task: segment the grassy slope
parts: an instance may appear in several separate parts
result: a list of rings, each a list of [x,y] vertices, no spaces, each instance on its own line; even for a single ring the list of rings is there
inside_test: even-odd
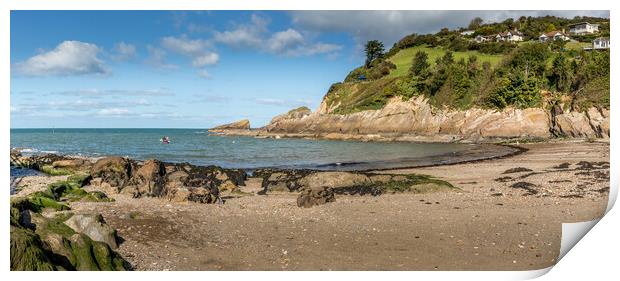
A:
[[[385,92],[385,88],[397,81],[399,77],[403,77],[407,75],[416,52],[420,51],[424,51],[428,54],[431,67],[435,67],[435,60],[444,55],[446,51],[438,47],[434,48],[423,45],[401,50],[393,56],[387,59],[395,64],[397,68],[391,71],[389,75],[377,80],[364,82],[345,83],[340,85],[327,95],[327,103],[330,107],[336,104],[340,104],[334,113],[345,114],[367,110],[374,110],[382,108],[391,96]],[[465,52],[452,52],[456,61],[462,58],[466,59],[471,55],[478,56],[478,63],[490,62],[493,68],[499,64],[503,57],[502,55],[491,55],[480,53],[476,51],[469,51]]]
[[[434,48],[430,48],[424,45],[401,50],[392,57],[388,59],[398,67],[387,76],[390,78],[403,76],[407,74],[411,65],[416,52],[423,51],[427,53],[429,58],[429,63],[433,66],[436,59],[443,56],[446,51],[438,47]],[[456,62],[462,58],[467,59],[470,55],[474,55],[478,57],[478,61],[481,65],[484,62],[490,62],[492,66],[496,66],[501,60],[503,56],[501,55],[492,55],[480,53],[476,51],[467,51],[465,52],[453,52],[453,54]]]

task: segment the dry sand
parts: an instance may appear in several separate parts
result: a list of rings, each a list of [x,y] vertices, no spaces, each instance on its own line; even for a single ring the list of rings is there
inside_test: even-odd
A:
[[[580,170],[576,164],[581,161],[609,162],[609,143],[557,142],[521,145],[530,150],[514,157],[472,163],[380,172],[385,173],[414,173],[429,174],[448,181],[461,188],[463,192],[424,194],[391,194],[380,196],[338,196],[336,202],[307,209],[295,206],[296,194],[252,195],[228,198],[224,205],[208,205],[192,203],[178,204],[155,198],[134,199],[120,194],[110,195],[117,201],[109,203],[70,203],[76,213],[100,212],[123,240],[118,250],[137,270],[525,270],[545,268],[554,264],[559,254],[562,222],[579,222],[601,217],[607,204],[609,184],[609,165],[602,165],[590,170]],[[255,194],[260,188],[260,180],[250,179],[243,191]],[[506,170],[518,167],[528,168],[533,171],[503,174]],[[527,182],[524,189],[510,187],[517,182]],[[569,168],[560,169],[553,167],[569,162]],[[509,177],[500,182],[494,179]]]

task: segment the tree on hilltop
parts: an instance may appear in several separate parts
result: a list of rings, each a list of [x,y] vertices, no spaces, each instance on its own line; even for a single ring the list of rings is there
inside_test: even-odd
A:
[[[372,62],[372,61],[383,56],[385,50],[382,42],[377,40],[371,40],[366,43],[365,47],[366,61],[365,65],[367,69],[368,68]]]
[[[476,17],[470,21],[468,28],[470,30],[475,30],[480,27],[483,23],[483,19],[479,17]]]

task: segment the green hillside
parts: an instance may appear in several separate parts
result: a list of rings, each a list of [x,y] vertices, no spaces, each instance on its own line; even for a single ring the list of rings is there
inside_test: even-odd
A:
[[[374,40],[367,42],[365,50],[367,56],[366,63],[350,72],[343,82],[332,85],[324,99],[330,112],[344,114],[382,108],[390,98],[399,97],[405,100],[415,96],[425,96],[433,107],[441,108],[466,109],[473,107],[500,109],[508,107],[526,108],[558,103],[563,95],[573,98],[568,105],[574,110],[582,110],[590,106],[609,108],[610,50],[587,51],[582,48],[592,46],[590,41],[570,41],[540,42],[533,36],[548,26],[564,27],[580,18],[570,20],[552,17],[520,19],[516,22],[482,25],[476,29],[476,33],[500,30],[506,26],[527,26],[527,34],[532,40],[517,43],[501,42],[475,42],[471,36],[461,36],[457,30],[452,31],[445,29],[435,34],[418,35],[414,34],[406,36],[385,53],[382,42]],[[604,19],[587,19],[602,23]],[[608,28],[600,34],[608,35]]]
[[[404,49],[387,59],[396,65],[396,69],[392,70],[388,76],[389,77],[393,78],[407,75],[412,64],[412,61],[416,52],[423,51],[427,53],[430,62],[433,62],[437,59],[445,55],[446,50],[440,47],[430,47],[427,45],[418,46]],[[479,63],[488,62],[494,67],[501,61],[503,55],[494,55],[481,53],[477,51],[458,51],[453,53],[455,60],[468,59],[471,55],[478,57]]]

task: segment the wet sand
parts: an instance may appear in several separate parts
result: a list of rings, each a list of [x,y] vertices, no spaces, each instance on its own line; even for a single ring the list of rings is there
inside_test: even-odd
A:
[[[429,174],[448,181],[464,191],[459,192],[424,194],[391,194],[380,196],[337,196],[336,202],[310,208],[298,208],[295,202],[296,194],[255,195],[260,189],[259,179],[250,179],[242,190],[251,194],[238,197],[228,196],[224,205],[208,205],[192,203],[174,203],[154,198],[133,199],[126,195],[112,193],[117,202],[105,203],[74,202],[70,204],[75,213],[100,212],[123,240],[118,250],[137,270],[523,270],[544,268],[555,264],[560,249],[561,223],[591,220],[602,216],[607,204],[609,184],[609,166],[598,162],[609,162],[609,143],[570,142],[523,144],[528,151],[512,157],[463,164],[376,172]],[[525,168],[533,170],[503,174],[507,169]],[[584,170],[582,161],[595,162],[594,166]]]

